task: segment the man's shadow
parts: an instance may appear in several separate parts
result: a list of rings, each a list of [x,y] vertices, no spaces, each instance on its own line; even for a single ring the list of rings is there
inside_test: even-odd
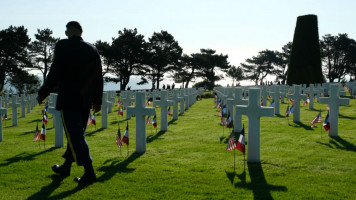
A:
[[[254,197],[254,199],[273,199],[270,192],[273,191],[287,191],[287,188],[284,186],[280,186],[272,185],[268,184],[263,171],[261,163],[249,163],[247,164],[248,168],[248,171],[250,176],[251,182],[249,183],[246,182],[246,174],[245,170],[240,174],[235,174],[235,172],[231,173],[226,172],[228,178],[233,185],[235,176],[236,175],[240,181],[234,184],[235,188],[245,188],[249,190],[252,190]]]

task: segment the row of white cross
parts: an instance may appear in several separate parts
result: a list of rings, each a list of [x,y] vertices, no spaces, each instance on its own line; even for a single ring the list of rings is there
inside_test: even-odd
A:
[[[163,90],[162,91],[156,90],[152,92],[141,92],[125,91],[121,93],[121,97],[125,109],[127,109],[126,115],[126,119],[130,119],[132,115],[136,117],[136,152],[143,153],[146,151],[146,129],[145,116],[151,116],[155,115],[155,108],[157,104],[161,109],[161,123],[160,121],[161,131],[168,131],[167,110],[168,105],[173,107],[173,120],[178,120],[178,102],[180,102],[180,113],[183,114],[195,101],[198,94],[201,95],[204,91],[201,87],[198,90],[194,89],[177,89],[169,91]],[[48,113],[52,114],[53,118],[53,125],[55,129],[55,147],[64,147],[64,132],[61,115],[60,111],[56,110],[55,107],[57,99],[57,94],[51,93],[49,99],[49,104]],[[107,92],[103,92],[102,101],[101,122],[101,126],[103,129],[108,128],[108,113],[111,113],[116,99],[116,91],[109,91]],[[16,101],[17,95],[12,95],[13,100],[11,106],[13,110],[13,119],[16,118],[16,126],[17,124],[17,108],[21,105]],[[145,103],[147,98],[153,98],[153,108],[148,108]],[[7,108],[1,108],[0,111],[1,114],[7,113]],[[0,120],[0,134],[1,138],[0,143],[2,140],[2,125]],[[128,106],[135,100],[135,106]],[[171,93],[172,98],[168,98],[168,93]],[[155,99],[160,96],[160,101]]]
[[[261,88],[253,87],[248,89],[248,101],[243,99],[241,93],[242,95],[243,88],[239,87],[235,88],[216,88],[215,91],[222,102],[227,104],[228,112],[230,111],[233,115],[234,131],[239,133],[242,129],[242,115],[246,115],[248,118],[248,149],[247,162],[260,162],[260,117],[267,116],[271,117],[275,114],[279,114],[279,98],[284,99],[286,93],[285,91],[281,92],[278,86],[273,86],[270,94],[274,102],[274,107],[261,106],[261,92],[263,96],[262,102],[268,95],[265,87]],[[319,97],[319,104],[328,104],[330,108],[329,114],[330,126],[329,135],[334,137],[338,136],[338,123],[339,105],[349,105],[349,99],[344,98],[340,98],[340,88],[339,84],[330,84],[330,97]],[[300,100],[306,100],[307,98],[306,94],[302,94],[301,87],[300,85],[294,85],[292,94],[288,94],[286,98],[293,99],[294,103],[294,107],[293,122],[300,122]],[[312,84],[307,90],[313,99],[315,91]],[[234,96],[231,92],[235,89]],[[265,106],[266,102],[262,103]],[[247,91],[244,92],[246,95]]]

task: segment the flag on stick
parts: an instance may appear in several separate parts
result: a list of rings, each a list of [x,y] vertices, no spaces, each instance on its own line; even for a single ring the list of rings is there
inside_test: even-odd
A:
[[[45,141],[46,139],[46,131],[44,123],[42,126],[41,132],[40,139]]]
[[[222,116],[221,117],[221,125],[225,126],[226,124],[225,118]]]
[[[235,135],[233,131],[232,131],[229,137],[228,142],[226,149],[228,151],[232,150],[236,148],[236,144]]]
[[[120,128],[119,126],[116,138],[116,143],[120,149],[122,146],[122,142]]]
[[[129,144],[129,136],[128,125],[128,121],[127,124],[126,130],[124,134],[124,138],[123,136],[122,142],[126,143],[127,147]]]
[[[151,117],[149,115],[146,120],[146,124],[149,124],[151,119]]]
[[[230,114],[230,112],[229,112],[227,117],[226,124],[227,127],[230,128],[232,127],[232,122]]]
[[[315,118],[311,121],[311,127],[314,127],[315,123],[321,123],[321,112],[319,112]]]
[[[236,146],[236,148],[244,154],[245,154],[245,130],[243,125],[243,128],[240,134],[240,136],[238,142]]]
[[[152,120],[152,124],[154,128],[157,128],[157,122],[156,115],[154,115],[154,118]]]
[[[287,117],[289,117],[289,106],[288,104],[285,115]]]
[[[327,131],[330,129],[329,115],[329,111],[324,121],[323,126],[326,132]]]
[[[46,113],[47,112],[44,112],[42,122],[45,124],[49,123],[48,122],[48,117]]]
[[[91,124],[96,125],[95,114],[93,113],[91,120]]]
[[[38,123],[37,121],[37,125],[34,137],[34,140],[32,141],[38,141],[40,138],[40,133],[38,127]]]
[[[168,116],[171,116],[171,111],[169,106],[168,111]]]
[[[92,117],[90,112],[89,114],[88,120],[87,125],[87,126],[91,124]]]

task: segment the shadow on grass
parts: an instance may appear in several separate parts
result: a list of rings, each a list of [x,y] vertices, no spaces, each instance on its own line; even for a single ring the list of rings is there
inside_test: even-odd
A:
[[[128,121],[126,119],[122,118],[121,120],[110,122],[111,125],[117,124],[123,122]]]
[[[268,184],[263,172],[262,165],[259,163],[248,163],[248,169],[251,181],[250,183],[246,183],[246,173],[244,172],[241,174],[236,176],[240,179],[240,182],[235,183],[235,188],[239,187],[240,188],[245,188],[253,191],[254,197],[254,199],[273,199],[270,193],[272,191],[287,191],[287,188],[284,186],[272,185]]]
[[[53,196],[49,197],[61,184],[65,177],[56,174],[51,176],[52,180],[52,181],[49,185],[42,187],[40,191],[30,196],[27,200],[48,199],[63,199],[87,187],[92,184],[78,184],[74,189],[63,192]]]
[[[121,161],[113,160],[108,160],[103,163],[105,164],[111,161],[111,164],[107,166],[103,166],[98,169],[98,171],[104,172],[98,179],[99,182],[104,182],[110,179],[117,173],[130,173],[134,171],[136,169],[132,168],[128,168],[128,165],[133,162],[137,159],[143,155],[144,154],[134,153],[132,154],[124,160],[120,162]]]
[[[169,125],[177,125],[176,121],[178,121],[173,119],[169,121],[168,124]]]
[[[147,143],[150,143],[157,139],[161,136],[165,134],[167,132],[165,131],[160,131],[154,135],[151,135],[147,137]]]
[[[275,114],[276,117],[281,118],[286,118],[286,117],[280,114]]]
[[[89,137],[94,135],[95,133],[100,132],[104,130],[104,128],[101,128],[97,129],[91,132],[86,134],[87,135],[84,135]]]
[[[2,163],[1,162],[0,167],[7,166],[13,163],[15,163],[21,161],[30,161],[34,159],[35,157],[45,153],[50,152],[58,148],[56,147],[52,147],[50,148],[45,150],[38,153],[33,154],[29,154],[25,152],[18,154],[13,157],[6,159],[6,163]]]
[[[313,131],[315,130],[308,125],[306,125],[301,122],[295,122],[293,123],[297,125],[295,125],[289,124],[289,126],[297,127],[301,127],[305,129],[305,130],[309,130]]]
[[[39,122],[40,124],[41,120],[37,119],[34,120],[30,121],[27,123],[32,123]]]
[[[346,115],[339,114],[339,117],[347,119],[352,119],[350,120],[356,119],[356,117],[344,116]]]

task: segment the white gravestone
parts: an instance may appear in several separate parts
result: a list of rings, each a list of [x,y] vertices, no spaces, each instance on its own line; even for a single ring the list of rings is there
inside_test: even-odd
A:
[[[31,100],[31,95],[26,95],[26,101],[27,101],[26,105],[27,113],[29,114],[30,113],[32,101]]]
[[[233,119],[232,117],[233,122],[234,132],[241,132],[242,130],[242,116],[241,112],[238,112],[238,107],[237,109],[236,105],[248,105],[248,100],[243,99],[242,94],[243,90],[241,87],[237,87],[236,89],[235,87],[235,96],[233,100],[233,104],[235,108],[235,110],[233,113]],[[228,102],[229,104],[229,99]]]
[[[289,94],[288,97],[289,98],[293,99],[293,122],[297,123],[300,122],[300,100],[306,100],[307,98],[306,94],[301,94],[301,86],[299,85],[294,85],[294,92],[293,94]]]
[[[318,92],[319,94],[319,89],[315,89],[314,84],[310,84],[309,88],[305,91],[308,93],[309,93],[309,109],[314,109],[314,97],[315,95],[319,95]]]
[[[285,87],[286,86],[279,86],[280,90],[279,88],[279,94],[281,98],[281,103],[284,103],[284,100],[286,96],[287,91]]]
[[[145,102],[145,92],[136,92],[135,97],[135,107],[129,106],[127,109],[127,113],[130,115],[134,115],[136,118],[136,152],[141,154],[146,152],[146,128],[145,117],[146,115],[150,116],[154,116],[155,114],[155,108],[150,108],[146,107]]]
[[[159,90],[156,90],[156,89],[152,91],[152,103],[153,101],[152,105],[155,109],[156,105],[156,103],[155,105],[157,97],[161,96],[160,95],[160,94]]]
[[[107,92],[103,92],[102,98],[102,102],[101,117],[101,128],[105,129],[108,128],[108,107],[112,105],[111,102],[110,102],[107,100],[108,94]]]
[[[17,95],[14,95],[13,93],[12,98],[12,105],[11,103],[12,111],[12,124],[13,126],[17,126],[18,122],[17,113],[17,108],[21,106],[19,105],[21,104],[17,103]]]
[[[61,112],[55,109],[57,101],[58,94],[54,94],[53,99],[53,104],[54,106],[48,108],[48,113],[52,114],[52,115],[56,120],[54,121],[55,125],[54,124],[55,130],[55,147],[63,147],[64,145],[64,129],[61,114]]]
[[[260,107],[260,88],[249,88],[249,101],[248,105],[240,105],[236,106],[236,111],[248,116],[248,141],[247,162],[255,162],[260,163],[260,117],[265,116],[270,116],[270,117],[274,116],[274,108],[266,107]]]
[[[272,86],[272,93],[271,91],[272,100],[274,103],[274,111],[275,115],[279,115],[280,113],[280,104],[279,99],[280,95],[279,88],[278,86]]]
[[[226,101],[227,113],[229,113],[230,112],[232,116],[233,112],[233,106],[234,106],[232,101],[230,101],[234,98],[233,93],[233,88],[227,88],[227,97]]]
[[[345,98],[340,98],[339,93],[339,85],[337,84],[330,84],[330,96],[328,97],[320,97],[320,104],[328,104],[330,109],[329,110],[329,121],[330,125],[329,136],[336,137],[338,136],[338,124],[339,106],[342,105],[349,105],[349,99]]]
[[[267,106],[267,98],[268,94],[267,89],[268,86],[262,86],[261,94],[262,96],[262,104],[263,106]]]
[[[3,130],[2,125],[2,121],[0,118],[0,142],[4,141],[3,140]],[[7,114],[7,109],[5,108],[0,108],[0,114],[1,118],[4,114]],[[1,107],[1,103],[0,105]]]
[[[173,120],[178,120],[178,103],[179,101],[182,105],[183,100],[184,99],[178,96],[179,91],[175,89],[174,91],[173,89],[173,97],[171,99],[173,102]]]
[[[173,101],[167,100],[167,92],[166,90],[162,90],[161,93],[161,99],[156,101],[156,105],[160,106],[161,112],[161,123],[160,121],[161,130],[159,131],[167,131],[168,129],[167,111],[167,107],[169,106],[173,106]]]
[[[25,118],[26,114],[26,106],[27,100],[26,102],[25,94],[21,94],[20,103],[21,107],[20,105],[21,109],[21,117],[24,118]]]
[[[189,108],[189,100],[188,89],[183,89],[184,93],[185,106],[185,110],[188,110]]]
[[[185,107],[184,98],[184,94],[183,90],[179,90],[179,97],[181,98],[180,105],[180,114],[184,114]]]

